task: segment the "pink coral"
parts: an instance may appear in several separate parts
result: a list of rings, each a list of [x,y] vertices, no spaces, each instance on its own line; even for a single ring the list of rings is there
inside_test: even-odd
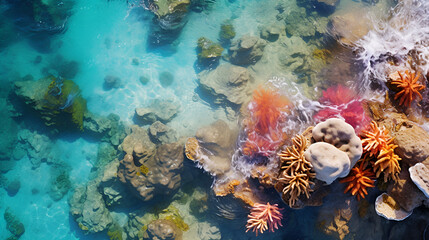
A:
[[[247,228],[246,232],[252,229],[253,233],[255,231],[257,236],[259,231],[261,234],[268,229],[272,232],[274,232],[274,229],[278,229],[278,225],[282,226],[281,221],[283,217],[281,213],[281,209],[278,208],[278,204],[270,205],[270,203],[262,204],[257,203],[252,207],[251,212],[248,216],[248,219],[246,227]]]
[[[369,124],[370,119],[365,112],[362,106],[362,101],[358,97],[355,92],[350,89],[340,85],[331,87],[324,91],[322,96],[319,101],[327,106],[317,113],[312,117],[318,122],[324,121],[329,118],[336,117],[342,118],[356,129],[354,130],[359,133],[363,128]]]

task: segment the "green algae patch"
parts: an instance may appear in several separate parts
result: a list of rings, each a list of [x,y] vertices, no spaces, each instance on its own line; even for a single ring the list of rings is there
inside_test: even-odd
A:
[[[123,231],[121,227],[119,225],[115,224],[113,226],[108,229],[107,235],[108,235],[110,240],[123,240],[122,234],[123,236]]]
[[[81,96],[81,92],[78,86],[71,80],[67,80],[50,76],[51,82],[47,90],[44,95],[44,101],[41,103],[44,111],[43,117],[47,126],[69,127],[71,123],[72,128],[83,131],[83,121],[84,115],[87,109],[86,100]]]
[[[225,21],[225,22],[221,24],[221,28],[219,33],[219,37],[221,41],[228,41],[232,39],[236,36],[235,28],[234,27],[230,21]]]
[[[219,59],[221,56],[224,49],[220,44],[212,42],[210,39],[204,37],[200,37],[202,38],[199,38],[197,43],[198,49],[198,58],[200,62],[201,62],[208,59]]]
[[[159,215],[159,219],[163,219],[168,220],[172,222],[176,225],[176,227],[183,231],[185,231],[189,230],[189,225],[185,223],[184,219],[183,218],[180,214],[179,210],[175,207],[171,205],[166,209],[162,210],[162,211]]]

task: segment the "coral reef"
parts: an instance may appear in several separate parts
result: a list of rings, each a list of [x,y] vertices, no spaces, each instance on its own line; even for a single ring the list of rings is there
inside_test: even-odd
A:
[[[348,183],[348,185],[344,191],[345,194],[350,191],[353,196],[357,195],[358,200],[364,199],[368,193],[366,188],[371,188],[375,187],[374,183],[375,175],[372,171],[372,169],[366,168],[368,163],[362,160],[357,167],[352,168],[348,176],[340,181],[340,183]]]
[[[395,95],[394,99],[396,100],[400,98],[399,105],[404,105],[407,107],[411,106],[412,101],[417,98],[417,95],[420,99],[424,99],[423,98],[420,92],[421,91],[425,89],[425,86],[417,83],[420,77],[420,72],[418,72],[416,77],[415,73],[411,73],[407,70],[406,69],[404,75],[403,73],[402,75],[400,71],[397,72],[399,76],[400,77],[389,82],[398,89],[399,89]]]
[[[293,206],[300,195],[303,194],[308,198],[311,191],[312,193],[311,185],[315,185],[311,180],[315,178],[315,173],[313,172],[311,163],[305,158],[304,153],[307,148],[308,148],[309,144],[308,140],[302,135],[297,135],[292,139],[293,145],[277,155],[280,157],[281,164],[280,173],[275,188],[277,189],[281,189],[283,199],[284,199],[286,203],[288,198],[289,205]]]
[[[247,135],[246,141],[243,145],[242,150],[243,154],[250,156],[254,154],[259,154],[264,156],[268,156],[276,151],[279,146],[283,143],[285,138],[284,134],[281,130],[281,125],[285,120],[284,115],[289,109],[289,100],[275,91],[261,87],[260,87],[254,91],[253,98],[248,107],[248,109],[250,116],[244,120],[245,128]]]
[[[361,135],[363,148],[364,152],[369,153],[369,156],[377,156],[382,149],[387,147],[393,140],[393,139],[389,134],[387,129],[383,126],[379,128],[377,123],[373,120],[370,125],[370,129],[362,131]]]
[[[272,206],[269,202],[266,204],[261,204],[257,203],[252,207],[251,212],[248,217],[246,228],[247,228],[246,232],[250,230],[254,231],[258,236],[258,233],[262,233],[267,230],[274,232],[275,229],[278,229],[278,226],[282,226],[281,221],[283,217],[281,213],[281,209],[278,208],[278,204],[273,204]]]

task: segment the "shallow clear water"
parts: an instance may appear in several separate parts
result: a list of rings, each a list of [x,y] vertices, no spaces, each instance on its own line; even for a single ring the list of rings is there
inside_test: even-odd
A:
[[[316,122],[312,117],[316,112],[325,107],[318,99],[329,86],[339,84],[347,85],[359,94],[361,99],[380,100],[386,87],[371,88],[369,82],[386,82],[384,73],[394,67],[381,60],[383,55],[393,55],[404,60],[411,49],[421,49],[422,60],[413,68],[427,74],[427,52],[429,37],[427,29],[427,17],[403,19],[405,13],[427,13],[429,6],[423,1],[405,1],[393,11],[395,1],[373,1],[343,0],[328,11],[314,1],[234,0],[192,1],[190,3],[207,2],[209,6],[201,11],[187,10],[177,37],[166,44],[158,46],[150,45],[148,36],[154,31],[151,26],[158,24],[155,14],[143,6],[140,1],[111,0],[27,1],[0,0],[0,57],[0,110],[4,114],[0,129],[3,143],[0,144],[0,215],[10,210],[26,229],[19,239],[109,239],[107,226],[96,233],[89,233],[75,220],[70,211],[70,200],[78,186],[90,185],[103,175],[104,166],[124,159],[125,151],[119,145],[130,132],[131,125],[138,124],[146,130],[150,126],[137,121],[135,114],[136,108],[147,107],[156,99],[169,100],[178,110],[175,116],[165,124],[176,131],[176,141],[184,146],[186,138],[195,136],[198,129],[221,119],[231,128],[241,129],[241,134],[232,145],[237,155],[241,151],[246,110],[254,89],[260,86],[272,86],[282,95],[287,96],[294,111],[290,113],[280,127],[289,136],[286,142],[290,144],[290,136],[301,132]],[[250,207],[234,197],[215,197],[212,191],[213,179],[222,182],[222,176],[213,177],[185,157],[181,169],[181,183],[168,195],[159,194],[149,201],[144,201],[129,192],[130,197],[125,204],[106,208],[115,223],[123,228],[136,213],[139,217],[155,209],[165,209],[171,202],[190,229],[183,232],[183,239],[257,239],[252,232],[244,232]],[[338,231],[351,232],[344,238],[394,239],[391,228],[408,226],[419,218],[396,223],[375,215],[373,203],[380,192],[377,188],[370,191],[368,197],[370,215],[353,221],[345,230],[340,226],[334,226],[335,231],[326,231],[325,220],[319,216],[334,214],[336,209],[359,208],[356,199],[342,193],[344,188],[336,182],[324,200],[324,205],[295,210],[283,203],[279,194],[272,187],[265,190],[266,201],[279,204],[283,211],[283,226],[278,231],[261,234],[258,239],[335,239]],[[220,27],[227,19],[234,25],[235,35],[232,44],[244,36],[255,36],[259,38],[267,27],[271,27],[274,40],[268,38],[262,51],[263,55],[253,63],[243,65],[254,79],[245,90],[231,93],[232,97],[240,95],[243,105],[230,102],[231,96],[215,96],[201,86],[200,66],[211,72],[232,61],[228,53],[231,43],[224,44],[223,56],[217,59],[219,65],[201,66],[198,59],[197,41],[201,36],[218,43]],[[52,74],[58,79],[70,77],[80,90],[80,96],[86,100],[87,112],[104,117],[114,113],[119,117],[108,128],[116,124],[118,135],[103,132],[101,137],[87,130],[84,117],[84,131],[67,129],[74,123],[67,119],[66,126],[56,125],[47,127],[45,123],[52,120],[41,119],[43,109],[30,109],[38,104],[18,97],[16,82],[27,80],[35,82]],[[47,19],[38,21],[38,11],[46,11],[53,15],[62,5],[72,3],[68,13],[58,21],[66,26],[62,31],[46,33],[40,30]],[[240,163],[249,159],[230,155],[237,170],[235,177],[247,177],[258,160]],[[194,214],[192,199],[199,194],[205,195],[206,212],[202,215]],[[68,186],[58,199],[52,184],[62,173],[66,174]],[[6,219],[0,216],[0,239],[8,239],[11,235]],[[427,113],[424,107],[416,112],[419,125],[428,131]],[[395,19],[409,29],[408,36],[401,38],[390,38],[383,34],[404,34],[404,28],[395,26]],[[121,86],[106,88],[105,76],[117,78]],[[341,24],[333,28],[331,24],[336,15],[347,21],[346,31]],[[353,13],[360,12],[367,16],[364,28]],[[21,27],[23,16],[34,17],[23,26],[37,26],[31,29]],[[413,216],[428,216],[427,210],[420,207]],[[172,82],[165,85],[161,80],[166,73]],[[123,229],[123,238],[130,237],[129,228]],[[426,27],[418,31],[411,27],[419,24]],[[319,56],[316,50],[327,50]],[[426,90],[423,99],[428,106]],[[71,97],[71,104],[77,102],[77,98]],[[411,43],[416,35],[419,43]],[[141,83],[142,78],[148,79],[148,83]],[[45,91],[35,88],[29,92]],[[265,161],[273,161],[275,154]],[[103,194],[102,203],[108,202]],[[124,191],[130,187],[123,183]],[[300,11],[297,17],[289,17]],[[401,44],[407,47],[398,49]]]

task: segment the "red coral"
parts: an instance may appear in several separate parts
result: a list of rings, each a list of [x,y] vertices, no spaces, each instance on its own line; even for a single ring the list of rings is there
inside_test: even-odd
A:
[[[363,128],[369,124],[370,119],[365,112],[362,106],[362,102],[358,97],[352,90],[340,85],[331,87],[324,91],[322,96],[319,101],[327,106],[321,110],[316,114],[312,117],[318,122],[324,121],[329,118],[336,117],[342,118],[356,129],[354,130],[359,133]]]
[[[264,156],[268,156],[274,152],[280,144],[282,144],[284,137],[280,125],[284,120],[282,113],[288,110],[289,102],[287,98],[272,90],[260,87],[254,91],[253,99],[249,106],[250,117],[245,121],[247,124],[246,128],[247,134],[247,139],[243,147],[243,153],[246,155],[251,155],[257,153]]]

